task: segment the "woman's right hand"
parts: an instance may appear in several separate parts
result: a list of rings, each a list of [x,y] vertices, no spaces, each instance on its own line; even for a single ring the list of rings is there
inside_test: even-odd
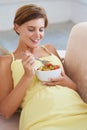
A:
[[[31,77],[35,74],[34,71],[35,58],[34,57],[30,52],[26,51],[27,52],[23,52],[22,55],[22,63],[25,71],[25,75],[30,77],[31,75]]]

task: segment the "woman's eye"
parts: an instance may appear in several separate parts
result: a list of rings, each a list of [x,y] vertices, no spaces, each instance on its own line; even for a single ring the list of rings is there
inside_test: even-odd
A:
[[[33,32],[35,30],[33,29],[28,29],[28,31]]]
[[[45,31],[44,30],[44,27],[43,29],[38,30],[41,32]]]
[[[28,28],[28,31],[33,32],[37,30],[34,28]],[[39,32],[44,32],[44,28],[39,28]]]

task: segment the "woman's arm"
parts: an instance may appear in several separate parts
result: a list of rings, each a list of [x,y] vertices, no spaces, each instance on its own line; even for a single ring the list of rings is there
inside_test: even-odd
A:
[[[63,86],[68,87],[76,91],[77,91],[77,89],[76,84],[64,73],[66,72],[62,72],[60,76],[61,77],[59,77],[55,79],[50,79],[50,82],[43,82],[43,84],[50,86],[60,85]],[[53,45],[49,44],[46,45],[46,46],[49,50],[51,52],[59,58],[62,63],[63,66],[63,63],[64,59],[61,59],[57,51]]]
[[[24,68],[25,72],[23,76],[15,88],[13,86],[13,82],[11,70],[11,62],[11,58],[7,57],[1,57],[0,60],[0,113],[7,118],[9,118],[17,109],[20,105],[24,97],[28,87],[29,83],[31,83],[32,78],[34,74],[33,70],[33,66],[32,68],[34,61],[32,60],[31,59],[32,63],[31,65],[29,61],[30,57],[26,56],[24,56],[24,59],[23,57],[22,61]],[[10,60],[8,60],[9,58]]]

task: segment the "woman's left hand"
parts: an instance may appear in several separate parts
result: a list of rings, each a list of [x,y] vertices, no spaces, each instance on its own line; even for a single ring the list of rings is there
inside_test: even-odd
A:
[[[61,85],[62,86],[71,88],[75,90],[77,90],[76,85],[63,71],[60,76],[57,78],[53,78],[49,80],[51,81],[47,82],[43,82],[44,85],[51,86]]]

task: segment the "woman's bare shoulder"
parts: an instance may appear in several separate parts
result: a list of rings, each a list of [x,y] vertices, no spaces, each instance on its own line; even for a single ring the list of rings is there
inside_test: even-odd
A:
[[[9,55],[4,55],[0,56],[0,69],[2,69],[5,68],[3,69],[8,68],[8,66],[10,66],[12,61],[12,57],[9,53]]]
[[[9,55],[1,55],[0,58],[0,64],[7,62],[8,63],[12,61],[12,57],[9,53]]]
[[[58,56],[58,53],[55,47],[56,46],[54,46],[51,44],[45,44],[45,47],[52,53]]]
[[[6,83],[2,81],[3,79],[7,82],[9,82],[9,80],[11,76],[11,67],[12,59],[11,55],[2,55],[4,56],[0,56],[0,79],[1,83],[0,81],[0,87],[2,85],[3,86],[7,86],[4,84]]]
[[[49,51],[55,55],[61,60],[60,56],[59,55],[57,50],[53,44],[45,44],[45,46]]]
[[[49,51],[54,52],[56,51],[55,47],[50,43],[48,44],[43,45],[49,50]]]

